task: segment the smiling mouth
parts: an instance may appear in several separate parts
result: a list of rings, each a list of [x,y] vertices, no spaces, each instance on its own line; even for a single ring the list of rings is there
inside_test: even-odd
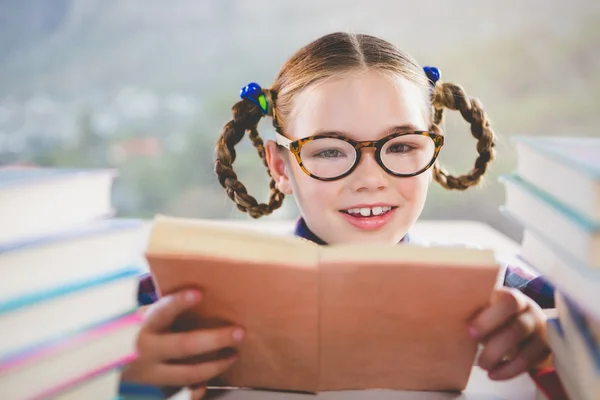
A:
[[[397,206],[375,206],[377,207],[372,207],[352,208],[344,210],[340,210],[340,212],[354,217],[370,218],[375,217],[379,217],[384,215],[397,208]]]

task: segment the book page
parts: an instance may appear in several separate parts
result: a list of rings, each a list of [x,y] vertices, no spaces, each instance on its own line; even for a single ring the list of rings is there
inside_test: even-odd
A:
[[[298,266],[315,266],[319,246],[311,242],[295,237],[271,234],[256,231],[251,228],[229,227],[218,221],[169,217],[159,215],[154,219],[147,247],[147,253],[157,255],[173,254],[184,255],[193,255],[200,254],[237,260],[257,262],[278,263],[282,260],[290,261]]]
[[[332,263],[350,260],[358,262],[384,262],[388,263],[397,261],[402,263],[411,262],[438,267],[442,264],[446,265],[467,266],[488,266],[496,263],[494,252],[488,249],[470,248],[462,245],[424,246],[413,244],[390,245],[368,243],[370,244],[338,244],[324,247],[319,251],[321,263]]]

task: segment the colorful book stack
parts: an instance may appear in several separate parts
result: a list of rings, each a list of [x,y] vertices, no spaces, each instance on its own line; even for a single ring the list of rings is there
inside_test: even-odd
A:
[[[113,399],[117,397],[121,367],[135,357],[135,340],[141,322],[137,311],[137,277],[140,271],[140,234],[142,225],[140,221],[115,218],[111,203],[111,191],[115,173],[109,170],[82,170],[35,168],[1,168],[0,173],[0,365],[0,399]]]
[[[519,137],[515,139],[519,164],[515,173],[501,178],[506,188],[506,201],[503,212],[521,225],[524,229],[520,258],[552,283],[555,289],[556,318],[550,319],[548,325],[548,339],[553,352],[555,372],[570,399],[600,399],[600,138],[554,137],[541,138]],[[550,392],[546,398],[553,398]]]

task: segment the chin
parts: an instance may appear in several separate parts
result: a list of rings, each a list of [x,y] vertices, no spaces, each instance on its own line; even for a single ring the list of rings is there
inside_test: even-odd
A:
[[[352,226],[345,222],[336,221],[328,226],[327,232],[323,232],[323,239],[329,244],[363,243],[378,244],[396,244],[401,241],[405,234],[405,229],[399,229],[399,225],[405,226],[392,220],[386,225],[374,230],[365,229],[365,230]]]
[[[358,243],[381,244],[397,244],[401,240],[403,236],[398,236],[397,234],[384,231],[385,230],[379,230],[377,231],[361,231],[353,232],[347,236],[343,242],[346,243]]]

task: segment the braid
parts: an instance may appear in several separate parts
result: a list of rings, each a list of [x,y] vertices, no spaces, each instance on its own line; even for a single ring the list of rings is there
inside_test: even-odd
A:
[[[276,184],[270,173],[266,160],[266,155],[263,141],[259,135],[257,128],[258,123],[263,115],[259,107],[250,101],[242,100],[235,104],[232,109],[233,119],[224,126],[216,146],[215,172],[221,185],[225,190],[229,198],[235,202],[239,210],[247,213],[255,219],[271,213],[282,205],[284,194],[277,189]],[[249,137],[266,167],[270,177],[270,196],[268,204],[258,203],[256,199],[248,194],[246,187],[237,179],[237,175],[233,169],[233,163],[236,158],[235,146],[240,142],[247,130],[249,133]]]
[[[464,190],[479,183],[496,154],[494,149],[496,137],[487,116],[479,100],[468,97],[461,86],[449,83],[438,83],[435,87],[433,102],[434,113],[433,124],[437,127],[443,120],[443,108],[460,111],[461,115],[471,125],[471,132],[477,141],[477,149],[478,155],[474,167],[469,173],[456,177],[450,175],[436,162],[433,169],[433,175],[435,180],[447,189],[453,189]]]

